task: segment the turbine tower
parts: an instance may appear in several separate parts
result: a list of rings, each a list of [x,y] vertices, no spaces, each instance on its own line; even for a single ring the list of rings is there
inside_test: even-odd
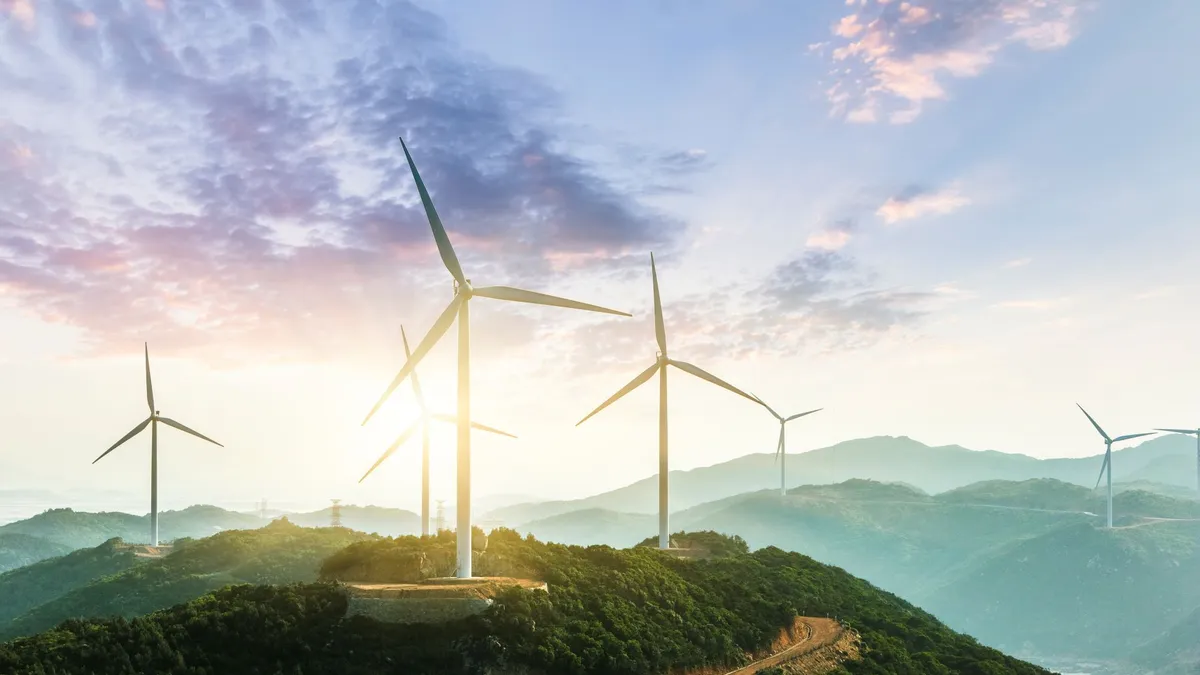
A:
[[[664,322],[654,259],[651,253],[652,278],[655,318],[655,332],[658,348],[655,363],[638,375],[624,387],[577,423],[578,426],[614,402],[648,381],[657,373],[659,377],[659,545],[663,549],[669,548],[668,475],[667,366],[672,366],[730,391],[756,403],[763,404],[759,400],[719,378],[691,364],[668,358]]]
[[[1197,489],[1200,493],[1200,428],[1190,430],[1188,429],[1155,429],[1158,431],[1197,436]]]
[[[412,369],[411,381],[414,394],[420,408],[420,417],[403,431],[374,464],[360,479],[359,484],[390,456],[420,427],[422,435],[421,510],[421,531],[423,537],[429,535],[430,507],[429,475],[430,453],[430,438],[429,431],[430,421],[435,420],[453,424],[457,423],[457,419],[452,415],[430,412],[423,394],[416,371]],[[469,426],[476,429],[516,439],[515,435],[472,421]],[[405,351],[406,359],[411,359],[411,354],[403,326],[400,327]]]
[[[1113,494],[1111,470],[1111,462],[1112,444],[1135,438],[1154,434],[1156,432],[1147,432],[1125,435],[1114,438],[1109,437],[1096,421],[1077,402],[1077,405],[1104,439],[1106,447],[1104,461],[1094,489],[1099,486],[1099,481],[1107,475],[1107,528],[1111,529],[1113,525]]]
[[[135,436],[149,425],[151,430],[151,546],[159,546],[158,527],[157,449],[157,430],[159,422],[219,446],[224,447],[219,443],[171,419],[161,416],[155,407],[148,353],[148,344],[144,344],[145,363],[146,393],[150,416],[140,423],[92,462],[94,464],[121,445]]]
[[[408,149],[401,138],[401,145],[425,210],[442,260],[454,281],[454,297],[363,421],[364,426],[386,400],[449,329],[454,320],[458,318],[457,449],[457,577],[469,579],[472,575],[472,540],[470,498],[470,327],[469,312],[470,300],[476,296],[500,300],[577,309],[626,316],[632,316],[624,312],[531,291],[504,286],[474,287],[465,276],[445,230]]]
[[[780,466],[780,490],[781,496],[786,496],[785,475],[785,464],[786,460],[785,445],[785,429],[786,423],[819,411],[824,409],[816,409],[790,416],[785,418],[756,396],[751,395],[778,420],[780,426],[775,458]]]

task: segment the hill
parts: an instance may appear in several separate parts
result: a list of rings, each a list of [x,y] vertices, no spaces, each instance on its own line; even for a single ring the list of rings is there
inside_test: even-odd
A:
[[[82,616],[136,616],[192,599],[231,583],[280,583],[316,580],[321,562],[332,553],[369,536],[343,528],[302,528],[283,519],[258,530],[231,530],[200,540],[176,540],[175,550],[167,556],[132,565],[115,574],[95,576],[22,613],[6,625],[0,624],[0,640],[30,634],[47,629],[68,618]],[[45,568],[30,573],[30,578],[46,577],[39,572],[53,574],[62,570],[64,565],[50,565],[48,560]],[[101,559],[106,552],[102,548],[87,552]]]
[[[0,572],[6,571],[34,563],[38,561],[67,553],[71,548],[59,543],[23,533],[6,533],[0,532]]]
[[[32,536],[67,547],[71,550],[96,546],[113,538],[119,538],[130,543],[145,543],[149,537],[149,515],[138,516],[120,512],[87,513],[64,508],[48,510],[33,517],[0,526],[0,536],[8,534],[22,534]],[[239,513],[207,505],[195,505],[182,510],[161,512],[159,518],[160,540],[167,541],[183,537],[204,537],[222,530],[261,526],[264,522],[255,515]]]
[[[79,550],[63,556],[41,561],[0,575],[0,630],[15,618],[38,606],[51,601],[75,589],[112,574],[117,574],[145,560],[138,557],[118,539],[113,539],[97,547]]]
[[[523,539],[510,531],[494,531],[480,564],[517,567],[549,582],[550,593],[513,590],[501,594],[484,614],[440,626],[385,624],[360,617],[345,619],[346,598],[335,585],[235,586],[139,620],[71,621],[48,633],[0,645],[0,671],[17,673],[66,672],[122,673],[134,669],[165,673],[334,673],[350,675],[387,672],[470,673],[494,672],[587,673],[723,672],[768,649],[799,616],[837,616],[861,636],[859,657],[842,663],[840,672],[855,674],[915,673],[945,675],[950,673],[1040,675],[1046,671],[990,649],[945,627],[929,614],[838,569],[775,548],[706,560],[680,560],[651,549],[577,548]],[[348,549],[340,558],[420,554],[428,541],[407,538]],[[350,566],[372,567],[365,558]]]
[[[420,534],[420,515],[407,510],[372,506],[342,505],[340,509],[340,517],[343,526],[358,531],[386,536],[401,536]],[[327,508],[319,511],[304,513],[291,513],[286,516],[291,522],[304,527],[328,527],[331,521],[331,509]]]
[[[1103,457],[1040,459],[1020,454],[970,450],[957,445],[931,447],[907,437],[876,437],[847,441],[833,446],[787,456],[790,487],[805,484],[835,484],[854,478],[906,483],[928,493],[938,493],[986,480],[1021,481],[1038,478],[1050,478],[1092,488]],[[672,508],[681,511],[700,504],[777,486],[778,470],[773,454],[752,454],[709,467],[670,472]],[[1195,441],[1180,435],[1165,435],[1113,453],[1114,481],[1138,480],[1195,489]],[[657,477],[648,477],[625,487],[583,499],[520,504],[494,510],[484,516],[514,526],[573,511],[594,508],[631,513],[654,513],[657,508]],[[1192,467],[1186,471],[1178,470],[1180,466]]]
[[[1059,529],[1013,544],[958,575],[955,580],[923,597],[922,603],[951,624],[989,644],[1015,652],[1026,653],[1086,655],[1093,658],[1120,657],[1178,624],[1200,604],[1200,522],[1161,522],[1138,526],[1120,527],[1109,530],[1084,524]]]
[[[1146,672],[1152,672],[1156,675],[1193,675],[1200,671],[1200,631],[1200,607],[1182,621],[1163,634],[1138,648],[1132,655],[1132,660]]]

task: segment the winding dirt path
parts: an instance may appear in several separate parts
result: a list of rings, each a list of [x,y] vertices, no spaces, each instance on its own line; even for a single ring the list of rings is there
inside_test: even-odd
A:
[[[844,629],[837,621],[825,618],[801,617],[797,623],[803,634],[799,640],[786,649],[763,658],[750,664],[728,672],[723,675],[752,675],[766,668],[778,665],[828,649],[834,645],[843,637]]]

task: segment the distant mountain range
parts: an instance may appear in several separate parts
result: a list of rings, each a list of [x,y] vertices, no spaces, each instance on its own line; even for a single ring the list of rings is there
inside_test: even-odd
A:
[[[855,478],[908,484],[933,494],[987,480],[1020,481],[1037,478],[1050,478],[1090,488],[1095,485],[1103,457],[1040,459],[1020,454],[972,450],[955,445],[932,447],[907,437],[884,436],[853,440],[787,457],[789,488],[804,484],[834,484]],[[778,486],[778,467],[773,454],[750,454],[717,465],[689,470],[669,472],[671,508],[676,511],[735,495]],[[1196,493],[1195,441],[1183,435],[1165,435],[1113,453],[1113,481],[1155,483]],[[534,502],[503,507],[484,514],[484,518],[514,526],[578,510],[598,508],[627,513],[654,513],[657,509],[657,478],[652,476],[618,489],[577,500]]]

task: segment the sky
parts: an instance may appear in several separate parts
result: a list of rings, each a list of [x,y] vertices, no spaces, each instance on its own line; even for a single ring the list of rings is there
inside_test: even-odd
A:
[[[758,395],[785,414],[824,407],[789,430],[789,453],[879,434],[1046,457],[1094,455],[1103,449],[1075,403],[1082,403],[1113,435],[1158,426],[1200,426],[1197,214],[1194,187],[1200,147],[1200,90],[1192,85],[1199,4],[1185,0],[881,0],[563,3],[547,1],[0,0],[0,489],[58,489],[77,501],[98,490],[146,498],[150,439],[142,435],[93,465],[92,460],[146,416],[141,351],[148,342],[160,411],[222,443],[221,449],[167,428],[160,435],[160,504],[171,509],[197,502],[326,504],[328,499],[417,508],[420,447],[407,444],[365,481],[357,480],[417,412],[407,383],[366,427],[359,423],[403,363],[402,324],[414,347],[453,295],[396,137],[405,137],[473,285],[514,285],[631,312],[633,319],[477,299],[472,305],[472,407],[476,420],[517,434],[518,440],[474,435],[474,494],[571,499],[619,487],[657,471],[657,387],[648,384],[577,428],[575,423],[655,359],[649,253],[657,260],[670,352]],[[671,468],[688,469],[774,449],[776,422],[756,405],[680,372],[670,374]],[[432,407],[454,411],[453,333],[418,368]],[[433,432],[433,497],[453,500],[454,430]]]

